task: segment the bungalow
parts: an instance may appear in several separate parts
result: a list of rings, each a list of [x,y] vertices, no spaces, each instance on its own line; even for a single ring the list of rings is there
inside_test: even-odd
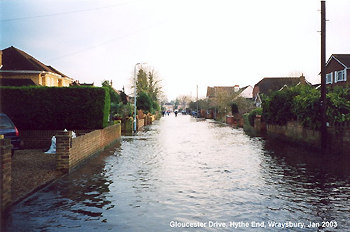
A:
[[[212,99],[218,96],[222,95],[229,96],[233,94],[234,93],[239,91],[239,85],[234,85],[236,86],[221,86],[207,87],[207,92],[206,97],[210,99]]]
[[[266,77],[261,80],[256,84],[255,85],[253,89],[253,98],[257,107],[261,105],[261,98],[260,98],[262,94],[267,95],[268,95],[273,92],[282,89],[287,86],[295,86],[299,84],[309,84],[310,86],[310,83],[306,81],[305,77],[302,75],[299,77]]]
[[[328,60],[326,64],[326,70],[325,68],[326,76],[326,85],[333,86],[346,86],[346,85],[350,86],[350,81],[348,77],[350,76],[350,54],[332,54],[330,58]]]
[[[47,66],[23,51],[12,46],[11,47],[4,49],[0,51],[0,86],[11,86],[32,85],[49,86],[68,87],[73,81],[73,79],[61,73],[51,66]]]

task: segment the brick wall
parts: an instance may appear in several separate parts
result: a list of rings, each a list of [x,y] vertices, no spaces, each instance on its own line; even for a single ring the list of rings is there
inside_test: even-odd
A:
[[[26,149],[47,149],[49,148],[51,144],[51,140],[52,136],[56,135],[61,130],[21,130],[20,132],[20,136],[22,143],[22,144],[21,148]],[[74,131],[77,135],[78,136],[91,132],[91,130],[74,130]]]
[[[40,149],[49,148],[51,144],[51,140],[52,136],[56,135],[58,131],[59,130],[21,130],[20,133],[20,137],[23,142],[22,148],[25,149]]]
[[[254,120],[254,127],[255,131],[259,133],[263,133],[266,132],[266,123],[262,121],[261,116],[262,115],[256,115],[256,118]],[[248,124],[250,123],[248,122],[247,122]]]
[[[133,119],[134,118],[130,117],[128,119],[123,122],[122,123],[122,132],[128,133],[132,133],[133,129]]]
[[[100,130],[96,130],[81,136],[75,137],[77,138],[72,138],[72,134],[71,131],[66,132],[60,131],[56,136],[56,145],[57,169],[63,171],[68,172],[77,165],[84,160],[100,151],[104,150],[105,147],[111,144],[121,137],[121,124],[117,124]]]
[[[145,119],[138,119],[137,122],[137,130],[140,130],[143,126],[144,128],[145,123]]]
[[[11,204],[11,170],[12,172],[11,165],[11,150],[12,146],[10,140],[8,139],[0,139],[0,222],[2,219],[2,214],[7,207]]]
[[[289,122],[284,126],[268,124],[266,127],[268,135],[278,139],[290,142],[297,143],[307,146],[311,148],[321,150],[321,144],[320,131],[305,128],[297,122],[293,122]],[[348,155],[350,154],[350,128],[342,127],[327,127],[327,151],[334,153]]]

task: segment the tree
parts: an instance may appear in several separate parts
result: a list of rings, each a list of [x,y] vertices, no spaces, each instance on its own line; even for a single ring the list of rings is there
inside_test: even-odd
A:
[[[137,97],[137,109],[140,109],[146,112],[151,112],[153,108],[153,103],[151,97],[145,92],[140,92]]]
[[[136,84],[137,90],[137,94],[140,94],[142,92],[149,92],[148,87],[148,82],[147,73],[143,71],[142,67],[141,69],[139,69],[137,76],[137,80]]]
[[[121,100],[124,105],[128,103],[127,95],[126,94],[124,90],[124,86],[123,89],[120,94],[120,96]]]
[[[147,111],[152,112],[161,110],[160,109],[159,102],[162,95],[161,87],[158,73],[153,69],[148,70],[143,67],[141,67],[138,72],[137,75],[136,85],[137,89],[137,94],[138,98],[140,96],[142,101],[144,101],[140,106],[144,104],[146,104]],[[151,108],[148,107],[148,97],[151,101],[151,105],[150,103]],[[138,99],[137,102],[139,101]]]
[[[188,107],[191,101],[191,96],[183,95],[182,95],[178,97],[177,96],[176,101],[180,107],[180,108],[185,109]]]

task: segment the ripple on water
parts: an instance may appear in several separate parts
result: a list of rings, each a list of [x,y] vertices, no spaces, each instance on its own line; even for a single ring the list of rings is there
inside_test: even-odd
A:
[[[221,222],[240,221],[249,222],[253,221],[298,222],[336,220],[339,224],[339,231],[346,231],[350,226],[347,215],[350,211],[350,181],[346,163],[350,164],[346,159],[324,160],[318,156],[302,149],[266,139],[246,135],[242,129],[236,129],[211,121],[205,121],[179,115],[178,117],[164,117],[135,136],[124,136],[113,152],[103,152],[69,175],[13,207],[5,226],[8,231],[20,231],[23,227],[30,231],[94,231],[182,231],[182,229],[169,227],[170,221],[189,222],[206,222],[210,220]],[[216,228],[202,228],[201,231],[217,231]],[[334,231],[331,227],[326,230]],[[219,231],[231,231],[223,229]]]

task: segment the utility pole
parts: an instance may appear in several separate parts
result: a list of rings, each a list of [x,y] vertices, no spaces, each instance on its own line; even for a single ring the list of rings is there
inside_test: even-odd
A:
[[[197,116],[199,119],[199,114],[198,109],[199,111],[198,102],[198,84],[196,87],[197,91],[197,95],[196,99],[197,105]]]
[[[325,71],[326,61],[326,12],[325,1],[321,1],[321,145],[322,151],[325,151],[327,143],[327,136],[326,117],[326,75]]]

